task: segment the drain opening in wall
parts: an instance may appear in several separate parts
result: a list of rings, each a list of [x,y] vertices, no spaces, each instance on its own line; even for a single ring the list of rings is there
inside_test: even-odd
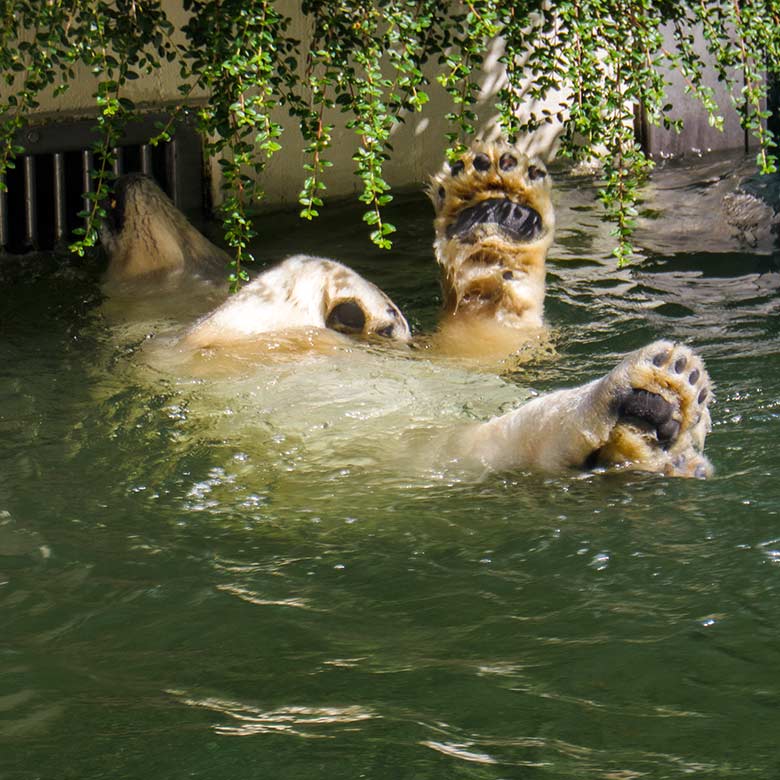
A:
[[[15,254],[61,249],[76,238],[75,230],[85,223],[78,214],[90,206],[85,194],[93,189],[92,178],[97,161],[90,148],[95,139],[94,122],[87,120],[67,123],[58,122],[29,127],[18,134],[17,142],[26,151],[14,160],[14,167],[7,170],[5,177],[6,191],[0,191],[0,252]],[[148,142],[157,132],[157,124],[162,117],[155,115],[130,124],[115,151],[114,174],[142,172],[153,177],[182,211],[191,215],[202,214],[204,206],[201,145],[198,134],[188,125],[178,125],[170,141],[152,146]]]

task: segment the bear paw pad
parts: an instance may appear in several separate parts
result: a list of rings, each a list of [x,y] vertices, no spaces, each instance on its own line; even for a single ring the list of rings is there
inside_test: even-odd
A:
[[[611,376],[615,382],[613,406],[617,421],[606,444],[596,453],[596,462],[604,465],[631,464],[636,468],[679,476],[707,477],[713,469],[702,452],[706,435],[710,428],[709,405],[712,399],[711,383],[701,358],[686,346],[667,342],[657,342],[628,356]]]

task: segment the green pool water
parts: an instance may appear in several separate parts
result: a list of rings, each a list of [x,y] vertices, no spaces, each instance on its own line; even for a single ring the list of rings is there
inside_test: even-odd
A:
[[[559,230],[549,263],[547,310],[558,358],[534,360],[522,370],[500,378],[358,351],[353,360],[272,367],[211,381],[148,368],[106,317],[92,270],[47,264],[0,288],[0,779],[61,779],[411,778],[761,778],[780,778],[780,454],[780,275],[770,236],[734,239],[719,207],[743,163],[717,160],[660,170],[647,190],[637,242],[647,259],[632,269],[617,270],[609,257],[610,237],[588,180],[561,178],[557,186]],[[606,371],[626,352],[659,337],[684,340],[702,353],[717,389],[708,447],[717,475],[706,482],[636,474],[560,475],[506,474],[465,481],[387,468],[403,420],[488,416],[535,391],[584,382]],[[390,209],[399,236],[390,254],[371,250],[351,206],[335,207],[311,226],[279,214],[260,219],[257,256],[265,264],[299,251],[329,255],[354,266],[392,295],[418,331],[434,325],[438,303],[429,206],[420,195],[404,195]],[[328,408],[317,408],[315,388],[320,388]]]

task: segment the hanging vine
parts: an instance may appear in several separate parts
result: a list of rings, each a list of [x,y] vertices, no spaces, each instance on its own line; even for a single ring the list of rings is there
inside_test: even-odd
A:
[[[194,114],[207,153],[221,166],[221,220],[233,257],[229,274],[234,289],[244,281],[254,232],[252,214],[263,197],[262,180],[267,164],[296,125],[303,140],[304,158],[299,197],[302,218],[317,218],[327,192],[331,144],[350,143],[371,240],[386,248],[395,229],[383,216],[392,196],[383,169],[394,152],[391,142],[395,126],[427,105],[433,90],[443,90],[451,100],[446,137],[451,156],[457,154],[481,126],[482,68],[497,38],[503,39],[504,80],[494,100],[502,132],[513,140],[553,122],[562,125],[560,153],[575,162],[587,160],[600,164],[601,198],[615,224],[616,254],[620,264],[629,261],[639,187],[653,165],[635,140],[633,121],[638,106],[650,121],[677,130],[682,126],[666,96],[667,72],[678,72],[715,127],[723,125],[722,110],[703,79],[709,58],[719,78],[728,85],[741,123],[758,141],[757,165],[764,172],[776,171],[775,140],[767,125],[767,71],[780,72],[780,10],[775,0],[565,0],[553,3],[536,0],[382,0],[303,0],[300,7],[308,29],[305,44],[290,33],[291,21],[281,0],[182,0],[187,20],[176,29],[159,0],[49,0],[45,3],[0,0],[0,183],[23,149],[17,138],[44,93],[58,97],[87,70],[93,75],[98,140],[94,146],[94,187],[84,214],[87,226],[72,248],[81,253],[94,243],[111,174],[113,151],[137,108],[128,97],[128,82],[147,77],[163,66],[178,67],[180,99],[171,114],[187,110]],[[172,123],[161,128],[157,141],[170,137]],[[553,92],[563,96],[559,106],[544,100]],[[346,137],[337,118],[343,112]]]
[[[723,128],[722,106],[716,104],[712,89],[704,84],[707,54],[719,79],[727,84],[742,124],[758,141],[757,167],[764,173],[776,171],[775,140],[766,124],[767,71],[779,71],[780,7],[772,0],[693,1],[676,3],[648,0],[566,0],[534,8],[501,1],[502,33],[506,41],[504,60],[508,81],[497,97],[502,124],[509,136],[518,137],[554,120],[563,121],[560,154],[577,162],[588,160],[600,164],[600,197],[615,225],[616,246],[614,252],[620,265],[632,258],[631,236],[634,228],[639,187],[654,166],[635,139],[634,113],[640,109],[649,122],[679,131],[683,127],[665,93],[669,72],[680,73],[687,89],[701,104],[712,126]],[[557,110],[541,103],[554,90],[568,96]],[[532,107],[519,122],[522,98]],[[674,43],[670,48],[663,30],[669,30]],[[704,48],[695,45],[700,30]]]

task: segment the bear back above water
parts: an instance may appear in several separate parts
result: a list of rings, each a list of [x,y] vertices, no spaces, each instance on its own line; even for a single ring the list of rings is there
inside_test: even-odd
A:
[[[107,217],[100,229],[100,241],[110,260],[104,282],[109,289],[128,283],[167,282],[180,276],[197,277],[218,280],[229,262],[228,255],[202,235],[175,206],[171,200],[152,178],[140,173],[123,175],[116,181],[107,212]]]

